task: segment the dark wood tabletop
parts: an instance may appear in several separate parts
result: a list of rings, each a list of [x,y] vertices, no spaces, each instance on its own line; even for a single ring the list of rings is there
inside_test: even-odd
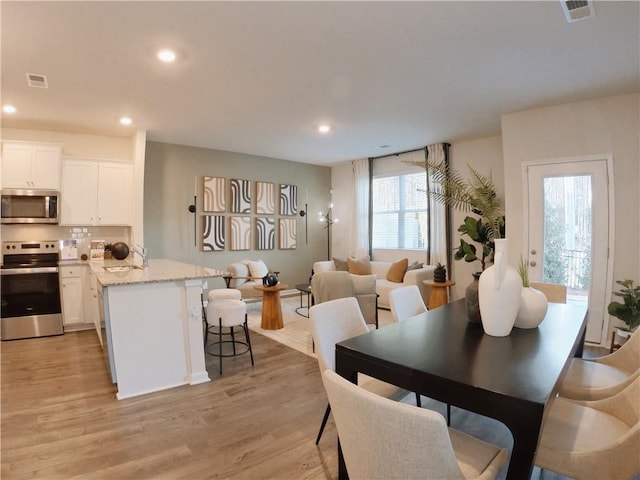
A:
[[[532,468],[545,406],[556,393],[559,380],[567,368],[569,358],[582,355],[587,308],[582,306],[550,303],[546,317],[537,329],[514,329],[508,337],[494,337],[484,334],[482,326],[468,321],[463,299],[425,313],[343,342],[336,345],[336,371],[344,377],[354,381],[360,372],[432,398],[499,420],[511,430],[514,442],[507,478],[529,479]],[[346,472],[341,460],[340,477],[346,479]]]

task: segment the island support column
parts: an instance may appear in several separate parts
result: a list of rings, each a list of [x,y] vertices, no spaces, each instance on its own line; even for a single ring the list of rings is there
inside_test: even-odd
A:
[[[188,380],[191,385],[198,384],[210,381],[205,364],[202,307],[201,295],[203,286],[202,279],[193,279],[191,280],[185,280],[185,288],[188,317],[185,327],[185,338],[188,343],[188,362],[189,378]]]

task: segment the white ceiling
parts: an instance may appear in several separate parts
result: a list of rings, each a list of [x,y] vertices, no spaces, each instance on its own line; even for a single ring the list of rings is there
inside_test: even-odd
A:
[[[561,103],[640,91],[640,2],[595,2],[595,18],[567,24],[559,1],[529,2],[35,2],[2,2],[2,104],[11,103],[19,109],[15,115],[2,114],[2,127],[57,130],[131,137],[135,129],[146,130],[148,140],[220,149],[323,165],[417,148],[433,142],[456,141],[500,134],[501,114]],[[177,49],[179,58],[173,65],[160,64],[154,57],[156,49],[168,46]],[[27,88],[26,72],[48,76],[49,89]],[[321,121],[330,123],[335,131],[323,137],[314,130]],[[116,123],[123,114],[135,119],[129,128]]]

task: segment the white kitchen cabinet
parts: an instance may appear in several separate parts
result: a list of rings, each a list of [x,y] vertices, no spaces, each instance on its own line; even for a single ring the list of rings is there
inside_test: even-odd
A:
[[[61,293],[63,322],[65,329],[84,323],[83,296],[82,274],[80,266],[61,266],[59,270]]]
[[[60,224],[65,225],[131,225],[132,209],[132,165],[124,163],[65,159],[62,166],[61,207],[61,215]]]
[[[9,189],[37,189],[60,190],[60,167],[62,147],[58,145],[37,144],[28,142],[4,142],[3,146],[2,159],[2,188]]]
[[[98,283],[96,278],[89,267],[84,265],[82,274],[83,280],[83,299],[85,316],[84,319],[85,323],[93,324],[96,330],[101,345],[104,349],[102,334],[102,329],[101,320],[99,312]]]

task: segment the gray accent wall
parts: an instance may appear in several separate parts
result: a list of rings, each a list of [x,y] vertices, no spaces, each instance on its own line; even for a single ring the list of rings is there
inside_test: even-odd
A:
[[[326,259],[327,243],[326,232],[318,220],[318,211],[323,210],[330,199],[331,177],[331,168],[245,154],[148,141],[146,147],[144,185],[144,239],[151,258],[163,258],[222,269],[231,263],[245,259],[255,260],[262,259],[272,271],[280,271],[280,279],[292,288],[298,283],[306,282],[310,275],[313,262]],[[211,176],[252,181],[252,191],[255,192],[255,181],[272,182],[278,188],[280,184],[292,184],[298,186],[298,210],[303,209],[307,197],[310,216],[285,217],[295,218],[297,223],[297,247],[291,250],[280,250],[276,234],[276,244],[274,250],[256,250],[254,219],[264,214],[256,214],[253,201],[251,217],[252,235],[252,250],[231,251],[228,219],[232,214],[226,211],[226,246],[224,251],[203,252],[201,246],[202,227],[201,210],[202,176]],[[188,212],[188,206],[193,203],[197,177],[198,214]],[[211,280],[208,288],[220,288],[224,286],[224,280]],[[197,217],[197,240],[194,246],[194,216]],[[305,220],[308,228],[308,241],[305,241]],[[277,213],[273,217],[277,219],[284,218]]]

